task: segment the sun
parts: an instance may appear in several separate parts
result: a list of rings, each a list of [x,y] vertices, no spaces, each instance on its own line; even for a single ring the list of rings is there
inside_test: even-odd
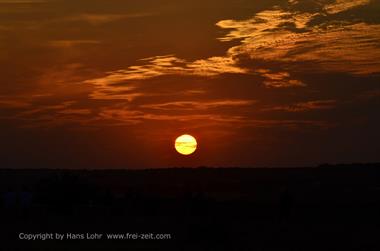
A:
[[[193,136],[186,134],[183,135],[178,137],[175,141],[175,148],[177,151],[179,153],[183,155],[189,155],[195,152],[197,148],[197,143],[196,139]]]

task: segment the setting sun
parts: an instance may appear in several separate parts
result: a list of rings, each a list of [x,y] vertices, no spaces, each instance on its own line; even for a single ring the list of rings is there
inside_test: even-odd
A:
[[[180,136],[175,140],[175,149],[176,149],[178,153],[185,155],[189,155],[195,152],[197,148],[197,143],[196,139],[192,136],[187,134]]]

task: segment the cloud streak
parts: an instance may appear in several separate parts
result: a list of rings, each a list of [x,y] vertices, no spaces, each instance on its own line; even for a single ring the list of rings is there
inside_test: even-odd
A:
[[[179,101],[163,103],[153,104],[145,104],[140,107],[145,108],[156,110],[164,110],[169,111],[173,110],[177,111],[184,110],[204,110],[216,108],[229,107],[235,107],[250,106],[256,102],[252,100],[218,100],[214,101]]]
[[[77,15],[76,15],[65,18],[60,21],[82,22],[85,22],[92,25],[100,25],[112,22],[124,20],[124,19],[139,18],[146,17],[154,15],[153,13],[139,13],[123,14],[101,13],[85,13]]]
[[[102,42],[95,40],[53,40],[48,42],[48,46],[55,47],[66,48],[83,45],[94,45],[99,44]]]
[[[119,121],[118,125],[135,125],[150,121],[180,123],[186,123],[187,126],[196,125],[201,122],[203,126],[210,124],[217,126],[225,126],[233,128],[241,127],[264,128],[271,128],[280,126],[290,128],[301,128],[309,126],[311,127],[323,129],[335,126],[335,124],[329,122],[317,120],[307,120],[267,119],[254,119],[241,115],[230,115],[214,113],[200,114],[161,114],[125,109],[115,108],[104,108],[100,114],[101,120]]]
[[[335,100],[317,100],[313,101],[310,101],[297,103],[289,105],[285,105],[277,106],[272,107],[263,109],[263,111],[275,111],[296,112],[302,112],[316,110],[325,110],[332,109],[336,107],[337,101]]]
[[[137,86],[136,81],[138,81],[171,75],[184,76],[214,77],[223,74],[241,74],[248,73],[248,70],[237,66],[235,62],[232,58],[218,57],[212,57],[207,59],[190,62],[176,57],[172,55],[167,55],[141,59],[140,61],[146,63],[142,65],[131,66],[124,70],[113,71],[108,73],[105,77],[97,78],[84,81],[85,84],[89,84],[95,86],[95,91],[89,95],[94,99],[124,99],[130,101],[137,97],[143,96],[143,93],[136,93]]]

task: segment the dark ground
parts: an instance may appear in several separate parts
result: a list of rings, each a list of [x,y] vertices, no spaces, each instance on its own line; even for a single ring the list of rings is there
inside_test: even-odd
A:
[[[249,169],[232,168],[228,169],[207,168],[187,169],[178,168],[174,169],[133,171],[115,170],[90,171],[46,170],[0,170],[0,191],[1,195],[0,218],[0,250],[222,250],[380,250],[380,164],[333,166],[327,165],[313,168]],[[31,234],[42,233],[82,234],[91,233],[104,234],[100,240],[68,240],[19,240],[19,233]],[[170,234],[170,240],[110,240],[104,235],[113,234],[137,233]]]

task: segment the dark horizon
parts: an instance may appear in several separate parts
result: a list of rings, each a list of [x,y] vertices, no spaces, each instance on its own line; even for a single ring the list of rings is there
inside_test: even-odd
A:
[[[31,171],[35,170],[58,171],[66,171],[64,170],[73,171],[150,171],[171,170],[175,170],[192,169],[196,170],[203,169],[216,169],[214,170],[223,169],[261,169],[269,169],[273,170],[278,169],[308,169],[331,168],[345,168],[376,167],[380,166],[380,162],[371,162],[369,163],[323,163],[318,165],[312,166],[250,166],[245,167],[233,166],[223,166],[219,167],[215,166],[194,166],[196,167],[188,166],[177,166],[154,168],[156,167],[150,168],[133,167],[117,168],[113,169],[107,168],[84,168],[80,169],[76,168],[57,168],[49,167],[51,168],[41,167],[36,167],[24,168],[26,167],[13,168],[1,167],[0,171],[12,170],[19,171]]]
[[[202,250],[252,250],[275,251],[306,250],[312,251],[325,250],[378,250],[380,195],[380,165],[332,166],[328,168],[287,168],[283,169],[205,168],[133,170],[34,170],[0,169],[0,245],[7,250],[107,250],[111,249],[183,251]],[[147,234],[151,236],[166,236],[166,239],[126,239],[126,233]],[[54,234],[47,240],[28,240],[24,237],[40,233]],[[66,237],[62,240],[55,237],[54,233],[79,236],[80,240]],[[96,235],[98,239],[87,238],[87,233]],[[115,234],[122,238],[109,238]]]

